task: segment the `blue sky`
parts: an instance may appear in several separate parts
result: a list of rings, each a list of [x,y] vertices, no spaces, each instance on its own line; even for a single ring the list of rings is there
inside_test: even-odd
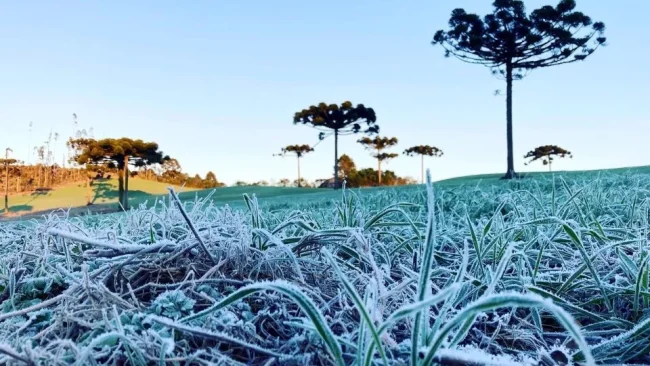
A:
[[[287,144],[317,143],[317,130],[291,124],[294,112],[319,102],[338,103],[348,100],[375,108],[382,135],[399,137],[398,153],[411,145],[430,144],[445,150],[444,158],[427,160],[434,179],[505,171],[505,98],[492,95],[495,89],[505,90],[504,83],[492,77],[488,69],[443,57],[441,49],[429,45],[435,30],[445,28],[451,9],[458,7],[481,14],[489,12],[491,0],[388,1],[200,1],[61,1],[53,2],[3,2],[0,6],[0,41],[3,47],[0,70],[0,148],[11,147],[17,157],[26,161],[29,147],[45,141],[50,131],[58,132],[64,141],[72,133],[72,112],[78,115],[80,126],[94,129],[95,137],[132,137],[158,141],[164,152],[178,159],[186,172],[204,174],[211,169],[222,182],[295,179],[295,159],[271,156]],[[514,139],[517,171],[543,170],[542,165],[523,166],[523,154],[542,144],[556,144],[573,151],[575,159],[557,162],[557,169],[592,169],[650,164],[650,154],[645,152],[650,134],[649,71],[647,66],[650,2],[643,0],[609,1],[581,0],[577,7],[595,19],[606,22],[609,45],[582,63],[535,71],[514,87]],[[302,173],[309,180],[332,176],[334,141],[327,139],[303,160]],[[349,136],[340,141],[339,151],[351,155],[359,167],[376,166],[371,156]],[[419,177],[419,159],[402,156],[385,166],[401,175]],[[556,0],[526,0],[529,10]],[[62,140],[56,150],[59,162],[65,149]],[[29,122],[35,123],[30,139]]]

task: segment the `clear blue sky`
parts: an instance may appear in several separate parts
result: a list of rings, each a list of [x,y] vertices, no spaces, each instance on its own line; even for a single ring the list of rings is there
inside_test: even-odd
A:
[[[386,1],[176,1],[61,1],[51,2],[12,1],[0,4],[0,40],[3,51],[0,60],[0,148],[12,147],[17,158],[27,160],[28,146],[44,142],[50,131],[58,132],[64,141],[72,133],[72,113],[77,113],[81,127],[93,127],[96,137],[133,137],[157,141],[165,152],[179,159],[185,171],[203,175],[210,169],[223,181],[296,178],[295,159],[271,156],[287,144],[317,143],[317,130],[291,124],[293,112],[319,102],[338,103],[348,100],[375,108],[382,135],[400,138],[396,153],[412,145],[432,144],[445,150],[445,158],[426,161],[435,179],[464,175],[505,171],[505,97],[494,97],[493,92],[506,87],[485,68],[442,57],[442,50],[429,44],[435,30],[446,27],[450,11],[457,6],[482,14],[490,9],[490,0]],[[607,24],[609,44],[583,63],[535,71],[514,88],[514,128],[516,167],[519,171],[542,169],[541,165],[524,167],[522,156],[532,148],[544,144],[557,144],[574,152],[575,159],[557,162],[557,169],[592,169],[650,164],[648,145],[650,122],[648,47],[650,0],[603,1],[578,0],[578,9]],[[310,180],[332,176],[333,140],[325,140],[303,162],[303,176]],[[375,166],[375,161],[356,142],[357,136],[341,139],[339,151],[351,155],[359,167]],[[386,166],[398,174],[419,177],[419,159],[401,156]],[[526,0],[528,10],[557,0]],[[62,141],[56,149],[59,162],[65,149]],[[28,121],[35,123],[30,142]]]

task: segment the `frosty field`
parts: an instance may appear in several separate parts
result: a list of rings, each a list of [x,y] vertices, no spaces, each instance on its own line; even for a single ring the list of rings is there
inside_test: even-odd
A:
[[[170,198],[123,214],[66,218],[54,215],[29,225],[20,222],[0,224],[0,364],[59,365],[322,365],[481,365],[650,364],[650,299],[648,253],[650,174],[617,172],[597,174],[539,176],[515,182],[425,186],[373,191],[344,191],[319,199],[269,203],[244,195],[242,209],[214,205],[206,195],[190,205]]]

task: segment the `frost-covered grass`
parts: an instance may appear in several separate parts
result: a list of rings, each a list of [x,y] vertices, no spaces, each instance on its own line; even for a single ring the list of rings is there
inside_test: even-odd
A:
[[[562,365],[571,360],[580,364],[650,364],[650,309],[648,228],[650,175],[611,174],[602,176],[548,177],[492,185],[384,190],[358,195],[351,191],[339,192],[336,200],[265,205],[254,197],[243,196],[244,210],[216,206],[205,196],[192,204],[176,203],[173,194],[154,208],[143,206],[123,214],[69,218],[53,215],[34,224],[10,223],[0,225],[0,364],[85,365],[144,364],[377,365],[427,365],[435,362],[448,365]]]

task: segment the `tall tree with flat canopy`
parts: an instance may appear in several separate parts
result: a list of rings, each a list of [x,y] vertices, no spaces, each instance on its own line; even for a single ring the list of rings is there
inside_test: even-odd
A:
[[[397,137],[382,137],[376,136],[373,138],[365,137],[358,140],[357,142],[364,146],[365,148],[374,152],[373,157],[377,159],[378,163],[378,184],[381,185],[382,181],[382,175],[381,166],[382,162],[391,159],[396,158],[399,154],[383,153],[384,150],[393,146],[397,145],[398,141]]]
[[[335,152],[334,167],[334,189],[340,188],[338,172],[338,136],[354,134],[361,132],[369,134],[375,134],[379,132],[379,127],[376,123],[376,115],[374,110],[359,103],[355,108],[351,102],[346,101],[339,106],[335,104],[329,104],[321,103],[317,106],[311,106],[307,109],[295,113],[293,120],[294,124],[308,124],[315,128],[320,130],[319,139],[322,140],[331,135],[334,135]],[[362,128],[362,123],[366,123],[366,128]]]
[[[527,165],[537,160],[541,160],[544,165],[548,165],[549,171],[550,173],[552,170],[552,165],[554,157],[565,158],[565,157],[574,158],[570,151],[567,150],[555,145],[545,145],[536,148],[533,150],[528,152],[524,157],[524,159],[531,159],[524,164]]]
[[[419,145],[415,146],[409,148],[404,151],[404,154],[408,156],[420,155],[421,159],[421,179],[423,185],[424,183],[424,156],[437,157],[442,157],[444,152],[436,147],[425,145]]]
[[[432,44],[444,47],[446,57],[453,56],[464,62],[490,67],[494,75],[505,79],[507,87],[506,97],[507,141],[507,171],[504,179],[515,178],[512,123],[513,119],[513,81],[522,79],[526,74],[535,69],[583,61],[607,41],[604,36],[605,26],[603,22],[593,22],[591,18],[576,9],[576,0],[560,0],[557,6],[543,6],[527,15],[523,1],[517,0],[494,0],[493,5],[493,12],[481,18],[460,8],[453,10],[449,23],[449,31],[440,30],[435,33]]]
[[[281,153],[277,155],[283,157],[289,154],[295,155],[297,158],[298,177],[297,182],[298,187],[302,187],[302,183],[300,165],[300,159],[306,154],[314,151],[315,150],[306,144],[301,145],[295,144],[297,145],[289,145],[281,149]]]
[[[80,164],[105,164],[109,166],[114,166],[118,169],[119,193],[119,201],[124,209],[128,209],[128,192],[129,164],[138,167],[155,164],[161,164],[165,161],[171,159],[160,151],[157,143],[127,138],[113,139],[111,138],[99,140],[84,138],[69,141],[76,153],[74,160]]]

